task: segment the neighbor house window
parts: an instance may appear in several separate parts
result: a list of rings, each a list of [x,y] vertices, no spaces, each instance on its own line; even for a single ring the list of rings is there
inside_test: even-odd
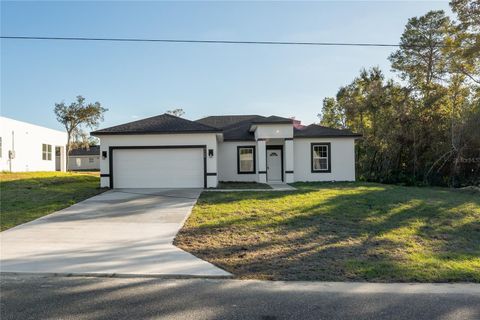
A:
[[[45,160],[52,160],[52,145],[44,144],[42,144],[42,159]]]
[[[312,172],[331,172],[330,146],[330,143],[312,143],[311,147],[312,149],[311,155],[312,159],[311,158],[312,164]]]
[[[239,146],[237,149],[237,157],[238,173],[240,174],[255,173],[255,147],[252,146],[244,147]]]
[[[89,163],[94,163],[94,158],[89,157],[91,158],[89,158]]]

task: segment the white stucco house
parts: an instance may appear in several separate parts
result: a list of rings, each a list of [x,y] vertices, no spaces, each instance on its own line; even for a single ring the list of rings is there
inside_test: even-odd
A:
[[[299,121],[275,116],[266,117],[255,115],[212,116],[193,121],[165,114],[95,131],[90,134],[100,139],[100,158],[101,186],[113,188],[205,188],[216,187],[219,181],[251,181],[263,183],[289,183],[299,181],[355,181],[355,159],[354,144],[359,135],[347,130],[334,129],[316,125],[302,126]]]
[[[8,118],[4,117],[0,117],[0,171],[20,172],[33,171],[65,171],[66,167],[66,154],[67,134],[64,132]]]
[[[68,167],[68,171],[87,171],[89,170],[96,171],[100,169],[100,146],[91,146],[88,148],[78,148],[70,150],[69,156]]]

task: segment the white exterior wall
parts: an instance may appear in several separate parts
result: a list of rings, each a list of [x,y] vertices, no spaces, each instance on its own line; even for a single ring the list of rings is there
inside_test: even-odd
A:
[[[100,156],[98,155],[70,155],[69,158],[68,170],[73,170],[71,171],[80,170],[99,170],[100,168]],[[92,163],[88,160],[93,157],[93,163]]]
[[[32,171],[56,171],[56,162],[55,147],[61,147],[60,166],[60,171],[65,171],[65,162],[67,138],[66,132],[51,129],[3,117],[0,117],[0,135],[2,142],[0,162],[0,171],[7,171],[19,172]],[[52,153],[51,160],[42,160],[42,144],[47,144],[52,146]],[[9,160],[9,150],[15,150],[15,159]]]
[[[237,146],[252,146],[256,147],[255,153],[256,163],[256,171],[258,172],[259,168],[258,157],[258,149],[255,141],[242,141],[238,142],[222,142],[218,144],[218,181],[243,181],[241,182],[253,181],[258,182],[258,174],[238,174],[237,161]]]
[[[266,183],[267,181],[266,157],[267,156],[266,149],[266,141],[264,140],[258,140],[257,143],[257,155],[256,159],[257,163],[258,181],[260,183]]]
[[[294,181],[355,181],[355,161],[354,138],[298,138],[294,140]],[[311,171],[311,143],[322,143],[327,142],[331,143],[331,173],[323,173],[319,172],[313,173]]]
[[[218,182],[217,163],[217,158],[218,154],[216,134],[214,133],[199,133],[197,134],[150,134],[128,135],[99,135],[100,141],[100,170],[101,174],[110,174],[109,169],[109,156],[104,160],[101,155],[104,150],[108,153],[110,146],[160,146],[183,145],[206,145],[208,154],[208,149],[214,149],[214,156],[210,158],[207,156],[207,173],[217,173],[217,176],[207,176],[207,187],[216,187]],[[101,177],[101,187],[109,187],[109,177]]]
[[[286,140],[283,148],[284,166],[284,171],[294,171],[294,174],[284,174],[287,183],[298,181],[355,181],[355,161],[354,138],[298,138],[293,140]],[[237,142],[221,142],[218,146],[218,181],[247,181],[266,182],[258,179],[263,176],[257,172],[265,170],[265,150],[263,150],[263,157],[261,147],[265,148],[265,141],[241,141]],[[327,142],[331,144],[331,172],[327,173],[311,173],[311,143],[323,143]],[[256,146],[256,174],[237,174],[237,146]]]
[[[282,139],[287,138],[293,138],[293,124],[258,124],[255,133],[255,140],[262,139],[273,139],[278,138]]]
[[[294,144],[293,140],[285,140],[284,147],[284,178],[286,183],[290,183],[294,182],[294,173],[291,173],[292,171],[294,172]]]

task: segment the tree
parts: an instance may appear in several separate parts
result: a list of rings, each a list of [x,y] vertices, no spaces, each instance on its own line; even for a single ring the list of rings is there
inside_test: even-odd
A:
[[[459,73],[465,76],[476,84],[480,85],[480,1],[462,0],[454,0],[450,2],[451,9],[457,15],[458,21],[450,28],[445,47],[445,51],[449,58],[449,65],[451,73]]]
[[[99,102],[85,104],[85,98],[81,96],[77,96],[76,101],[68,105],[63,102],[55,104],[54,112],[58,121],[64,125],[67,133],[67,144],[66,148],[67,158],[67,168],[68,166],[68,156],[72,146],[72,142],[77,138],[82,136],[82,127],[87,127],[91,129],[96,128],[103,119],[103,115],[109,109],[103,108]]]
[[[402,83],[386,80],[378,68],[364,70],[349,84],[340,88],[335,98],[326,98],[323,103],[321,120],[323,124],[336,127],[340,123],[344,127],[363,134],[363,138],[356,143],[357,161],[357,172],[360,179],[383,182],[415,184],[424,183],[456,187],[464,185],[480,184],[480,94],[480,1],[453,0],[450,4],[459,21],[451,20],[441,11],[432,11],[422,16],[409,19],[401,38],[400,47],[389,58]]]
[[[461,24],[462,29],[467,29],[472,28],[472,31],[476,32],[480,32],[480,1],[476,0],[453,0],[449,3],[452,10],[456,15]]]
[[[446,33],[450,25],[450,20],[441,9],[440,11],[431,11],[423,16],[410,18],[401,37],[400,44],[400,49],[390,55],[389,59],[392,64],[392,69],[400,73],[400,77],[404,80],[407,80],[417,88],[422,88],[429,85],[433,81],[439,81],[443,79],[446,69],[446,61],[441,49],[445,45]]]
[[[410,148],[412,152],[412,181],[425,180],[429,168],[434,160],[440,158],[450,149],[448,141],[452,141],[455,139],[449,135],[454,132],[451,127],[454,122],[453,115],[457,104],[453,103],[461,92],[462,78],[452,77],[449,57],[446,51],[448,36],[454,25],[443,11],[431,11],[422,16],[409,19],[401,38],[399,49],[390,56],[393,70],[399,72],[401,79],[406,81],[413,94],[414,102],[409,114],[409,131],[406,135],[411,137],[412,143]],[[453,80],[456,85],[450,85]]]
[[[318,116],[320,119],[320,124],[324,126],[335,128],[345,128],[344,120],[344,116],[340,107],[336,102],[337,101],[333,98],[328,97],[323,100],[323,104],[322,111]]]
[[[185,111],[181,108],[175,108],[177,109],[167,110],[166,113],[177,117],[183,117],[181,116],[185,115]]]

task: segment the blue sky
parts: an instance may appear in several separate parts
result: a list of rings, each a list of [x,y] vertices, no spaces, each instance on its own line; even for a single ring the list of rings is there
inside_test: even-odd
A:
[[[214,114],[252,114],[293,116],[308,124],[316,121],[324,97],[335,95],[340,86],[347,84],[357,75],[362,67],[379,66],[390,76],[388,57],[393,48],[274,46],[133,43],[113,43],[5,40],[1,39],[1,115],[61,130],[53,113],[54,102],[72,102],[79,93],[89,101],[100,101],[108,110],[101,128],[159,114],[171,108],[184,108],[188,120]],[[108,37],[132,37],[288,41],[355,42],[374,42],[397,43],[409,17],[421,15],[432,9],[443,9],[449,12],[447,1],[387,2],[210,2],[1,2],[1,35]]]

